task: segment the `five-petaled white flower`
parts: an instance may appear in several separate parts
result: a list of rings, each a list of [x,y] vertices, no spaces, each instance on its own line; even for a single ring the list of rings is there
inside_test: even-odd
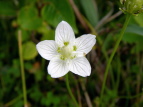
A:
[[[90,75],[91,73],[91,68],[90,64],[86,58],[85,55],[90,52],[93,46],[94,46],[96,41],[95,37],[96,37],[95,35],[87,34],[81,36],[75,39],[75,36],[73,31],[71,27],[67,22],[63,21],[58,24],[58,25],[55,32],[55,41],[53,40],[46,40],[39,42],[36,46],[37,49],[40,55],[44,58],[51,61],[50,62],[49,65],[47,69],[49,74],[54,78],[62,77],[63,76],[70,71],[78,75],[85,77]]]

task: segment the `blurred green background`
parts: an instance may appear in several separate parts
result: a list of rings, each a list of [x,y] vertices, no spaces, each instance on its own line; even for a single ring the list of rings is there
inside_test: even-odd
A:
[[[63,20],[67,21],[72,27],[77,37],[83,34],[91,33],[97,35],[97,42],[94,48],[87,56],[87,57],[91,64],[92,68],[92,72],[89,77],[85,78],[69,73],[70,83],[71,89],[81,107],[99,107],[99,100],[105,69],[108,59],[118,38],[121,29],[125,20],[125,15],[119,10],[120,4],[118,0],[48,0],[0,0],[0,107],[23,107],[23,98],[22,85],[18,47],[18,31],[22,31],[22,41],[24,65],[26,80],[28,103],[28,107],[74,107],[74,104],[66,88],[65,81],[65,77],[54,79],[50,77],[47,72],[47,67],[49,62],[44,59],[38,54],[35,46],[39,41],[46,40],[54,40],[55,33],[55,29],[59,22]],[[132,16],[131,20],[120,45],[113,60],[108,76],[103,99],[103,103],[104,107],[143,107],[143,96],[142,92],[143,80],[143,14],[136,16]]]

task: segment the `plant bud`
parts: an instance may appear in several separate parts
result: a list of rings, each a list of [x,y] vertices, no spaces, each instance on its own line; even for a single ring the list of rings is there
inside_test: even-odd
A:
[[[121,6],[120,10],[121,10],[125,13],[135,14],[133,15],[135,15],[143,12],[143,0],[120,0],[121,4]]]

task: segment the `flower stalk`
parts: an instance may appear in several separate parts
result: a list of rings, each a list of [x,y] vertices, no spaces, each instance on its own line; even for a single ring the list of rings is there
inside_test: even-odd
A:
[[[23,58],[22,51],[22,39],[21,30],[18,30],[18,41],[19,53],[20,61],[21,71],[22,83],[23,91],[24,103],[24,107],[27,107],[27,98],[26,85],[25,79],[24,68]]]
[[[72,99],[76,106],[77,107],[79,107],[77,102],[73,94],[72,93],[69,83],[68,74],[66,74],[66,85],[69,93]]]
[[[102,87],[100,98],[100,106],[101,104],[104,92],[106,81],[108,74],[111,63],[116,51],[117,51],[119,45],[121,41],[125,31],[129,22],[131,15],[132,14],[127,14],[126,17],[126,19],[122,29],[119,37],[116,43],[112,53],[107,64],[106,70],[105,71],[104,78],[103,82]]]

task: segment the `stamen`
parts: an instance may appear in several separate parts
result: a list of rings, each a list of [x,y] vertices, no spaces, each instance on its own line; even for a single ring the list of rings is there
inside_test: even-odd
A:
[[[57,52],[60,53],[61,52],[61,48],[59,47],[58,46]]]
[[[76,51],[77,49],[77,47],[75,46],[73,46],[73,51]]]
[[[69,43],[70,42],[64,42],[64,44],[66,47]]]

